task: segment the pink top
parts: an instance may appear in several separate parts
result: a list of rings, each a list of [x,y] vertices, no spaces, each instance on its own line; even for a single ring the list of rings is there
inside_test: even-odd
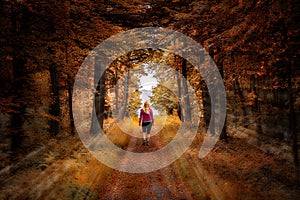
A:
[[[141,109],[140,113],[139,124],[140,126],[142,120],[143,123],[144,122],[152,122],[150,121],[154,122],[153,113],[152,109],[150,107],[149,109],[150,113],[149,114],[144,111],[144,109]]]

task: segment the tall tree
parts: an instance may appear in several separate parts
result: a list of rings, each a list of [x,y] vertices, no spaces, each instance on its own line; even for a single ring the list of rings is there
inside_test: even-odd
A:
[[[15,112],[12,113],[11,118],[11,140],[12,138],[11,144],[11,148],[13,151],[17,149],[21,146],[23,140],[24,132],[23,126],[26,107],[26,103],[22,101],[24,94],[24,92],[26,81],[24,77],[25,71],[25,60],[20,56],[19,52],[21,52],[23,47],[21,46],[20,39],[23,29],[22,18],[22,10],[23,12],[22,6],[13,3],[9,6],[11,6],[11,43],[13,51],[12,54],[12,64],[13,80],[12,78],[13,86],[13,97],[18,107]]]
[[[182,79],[181,78],[180,72],[179,70],[181,69],[177,69],[177,81],[178,93],[178,97],[179,101],[178,102],[178,106],[177,110],[178,116],[183,123],[184,119],[184,116],[182,112],[182,109],[180,103],[182,97],[181,86]]]
[[[153,107],[157,110],[161,112],[167,111],[165,112],[169,115],[172,115],[174,109],[177,109],[178,105],[178,101],[175,94],[166,87],[160,84],[159,84],[154,88],[152,90],[152,96],[150,96],[150,99],[153,104]]]
[[[100,125],[101,129],[103,129],[103,125],[105,116],[104,114],[105,108],[104,110],[105,102],[106,86],[105,82],[106,76],[105,70],[105,66],[101,65],[101,59],[100,61],[97,55],[95,58],[95,73],[97,73],[101,74],[101,76],[99,82],[97,86],[97,90],[96,92],[95,99],[96,107],[95,105],[96,110],[96,114]]]
[[[209,92],[207,86],[204,82],[203,80],[202,82],[202,95],[203,107],[203,111],[204,121],[206,128],[207,128],[210,122],[211,114],[211,101]]]
[[[71,82],[72,78],[70,77],[67,79],[69,80],[68,83],[68,97],[69,113],[70,126],[71,130],[71,135],[75,135],[75,125],[73,116],[73,112],[72,108],[73,106],[72,101],[73,87],[72,80]]]
[[[141,92],[139,90],[135,90],[130,96],[129,98],[128,105],[128,109],[130,116],[137,116],[137,112],[136,111],[141,107],[142,103],[142,99],[140,98]]]
[[[118,69],[116,65],[115,69],[116,67],[115,74],[116,74],[115,79],[115,86],[114,90],[115,94],[115,110],[118,111],[119,109],[119,84],[118,79],[119,81],[118,74]]]
[[[187,63],[186,59],[183,58],[182,61],[182,74],[185,79],[183,82],[184,95],[185,115],[185,120],[187,121],[191,121],[192,117],[191,116],[191,111],[190,102],[188,86],[187,81],[188,80],[187,77]]]
[[[228,138],[227,133],[227,114],[225,117],[225,120],[223,128],[220,135],[220,139],[222,139],[226,141],[226,143]],[[219,67],[220,74],[223,80],[224,80],[224,71],[223,62],[224,61],[220,62]]]

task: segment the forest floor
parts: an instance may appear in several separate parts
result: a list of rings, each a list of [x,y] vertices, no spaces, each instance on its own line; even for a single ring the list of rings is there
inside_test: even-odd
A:
[[[288,161],[266,153],[240,139],[229,138],[228,142],[219,141],[212,152],[202,159],[197,158],[204,136],[198,133],[189,149],[175,162],[164,168],[148,173],[127,173],[112,169],[99,162],[84,146],[78,136],[61,136],[51,140],[45,145],[32,152],[18,162],[2,168],[0,172],[0,199],[297,199],[300,195],[299,190],[296,186],[293,164]],[[127,151],[140,152],[147,152],[159,149],[172,140],[178,129],[179,121],[174,118],[168,118],[164,127],[152,137],[150,146],[141,146],[141,138],[127,136],[116,126],[111,126],[106,134],[115,143],[124,147]]]

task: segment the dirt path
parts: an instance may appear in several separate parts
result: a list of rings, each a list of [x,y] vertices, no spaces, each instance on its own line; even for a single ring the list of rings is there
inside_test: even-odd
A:
[[[193,199],[189,186],[181,179],[180,175],[174,169],[174,164],[164,168],[150,173],[138,174],[134,174],[126,173],[114,170],[114,171],[109,178],[106,183],[107,187],[101,199]],[[142,141],[141,139],[132,137],[130,139],[127,151],[138,152],[142,153],[156,150],[162,148],[163,144],[162,140],[165,138],[159,133],[157,135],[151,138],[150,146],[145,146],[141,145]]]

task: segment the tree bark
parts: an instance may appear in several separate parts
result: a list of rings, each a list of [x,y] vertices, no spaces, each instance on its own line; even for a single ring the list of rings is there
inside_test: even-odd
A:
[[[220,135],[220,139],[225,140],[227,142],[228,137],[227,134],[227,115],[226,113],[224,125]],[[220,63],[220,69],[219,67],[220,74],[223,80],[224,80],[224,72],[223,63]]]
[[[182,73],[185,78],[185,80],[183,82],[184,95],[185,109],[185,117],[186,121],[191,121],[191,112],[190,103],[188,87],[187,82],[187,63],[186,59],[183,59],[182,62]]]
[[[123,105],[121,109],[121,119],[123,120],[125,116],[128,116],[127,107],[128,103],[128,99],[129,85],[130,75],[130,71],[128,70],[128,66],[126,69],[127,72],[125,77],[124,90],[124,100]]]
[[[205,83],[203,83],[202,94],[203,107],[203,111],[204,121],[206,128],[208,128],[210,122],[211,114],[211,102],[209,92],[207,87]]]
[[[21,78],[24,76],[25,70],[25,61],[19,58],[18,57],[16,52],[20,51],[18,44],[18,37],[20,30],[19,24],[19,20],[17,19],[18,15],[14,6],[15,5],[11,5],[11,11],[12,39],[11,43],[14,50],[12,53],[13,62],[12,60],[12,75],[13,73],[12,82],[13,88],[12,95],[13,93],[15,103],[18,103],[19,105],[16,112],[11,115],[11,150],[14,151],[21,147],[24,135],[24,131],[23,126],[24,122],[24,118],[26,107],[26,103],[22,100],[23,96],[24,98],[25,80]]]
[[[102,74],[99,81],[98,100],[98,102],[96,108],[97,112],[97,116],[99,123],[100,126],[103,131],[104,118],[105,118],[104,114],[105,110],[105,96],[106,92],[105,77],[106,79],[105,67],[100,65],[99,60],[98,62],[98,58],[95,64],[100,66],[96,68],[100,68],[100,74]]]
[[[75,126],[74,122],[73,113],[72,107],[73,107],[72,101],[73,85],[73,78],[68,75],[68,97],[69,109],[69,113],[70,127],[71,135],[75,135]],[[66,46],[66,62],[67,66],[69,62],[68,45],[66,45]],[[67,31],[67,32],[69,36],[69,31]]]
[[[117,114],[119,110],[119,91],[118,76],[118,70],[116,67],[116,78],[115,76],[116,80],[115,88],[114,93],[115,91],[115,113],[118,115],[115,117],[119,118],[118,114]]]
[[[68,88],[68,93],[69,109],[69,117],[70,121],[71,135],[75,135],[75,127],[73,115],[72,105],[73,107],[72,100],[72,94],[73,90],[72,87],[73,87],[71,83],[69,83]]]
[[[182,109],[180,105],[181,100],[182,96],[181,87],[181,79],[179,70],[177,70],[177,77],[178,93],[178,97],[179,99],[177,109],[178,116],[181,121],[184,122],[184,117],[182,113]]]
[[[13,113],[11,117],[11,132],[12,130],[11,137],[11,150],[14,151],[21,147],[24,136],[24,131],[23,127],[24,121],[24,117],[26,109],[26,103],[21,100],[24,94],[24,81],[26,80],[22,80],[21,77],[24,76],[24,70],[23,72],[24,67],[24,63],[23,61],[16,58],[14,58],[13,65],[13,77],[14,75],[13,82],[13,92],[15,100],[15,101],[19,103],[19,108],[18,106],[17,112]]]
[[[105,66],[102,66],[101,60],[99,56],[95,56],[94,61],[94,87],[96,88],[96,92],[94,97],[92,115],[92,119],[90,129],[90,134],[93,135],[100,134],[98,133],[97,124],[96,126],[97,122],[101,128],[101,134],[103,130],[104,114],[104,113],[105,93],[106,95],[105,87],[106,89],[105,82],[105,76],[106,78],[105,71]],[[102,73],[101,77],[98,76]]]

